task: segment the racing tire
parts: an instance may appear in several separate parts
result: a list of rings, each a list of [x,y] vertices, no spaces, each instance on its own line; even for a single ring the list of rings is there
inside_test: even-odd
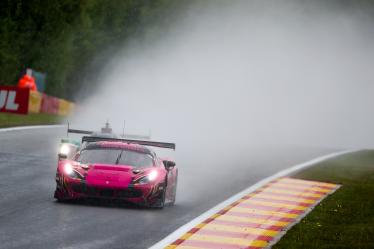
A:
[[[65,197],[65,195],[66,194],[62,193],[62,191],[58,186],[56,183],[56,188],[54,194],[54,198],[55,198],[57,202],[62,203],[62,202],[66,202],[68,200]]]
[[[65,200],[66,199],[56,198],[56,202],[59,203],[64,203],[67,201]]]
[[[159,198],[156,200],[157,201],[150,206],[153,208],[161,209],[165,207],[166,188],[165,186],[160,194]]]
[[[56,202],[61,203],[65,202],[65,198],[63,198],[56,196],[56,195],[55,193],[54,197],[56,200]]]
[[[175,184],[173,190],[173,196],[169,204],[169,206],[173,206],[175,204],[176,198],[177,187],[178,179],[178,171],[176,171]]]

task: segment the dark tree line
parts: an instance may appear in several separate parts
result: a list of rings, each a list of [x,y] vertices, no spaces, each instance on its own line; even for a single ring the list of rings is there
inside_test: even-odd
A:
[[[86,70],[96,54],[110,45],[123,42],[130,37],[142,33],[148,25],[162,25],[170,21],[167,16],[178,8],[182,1],[164,0],[0,0],[0,85],[16,85],[20,72],[28,67],[38,71],[47,73],[47,93],[59,97],[70,98],[77,89],[79,89]]]
[[[47,74],[47,85],[46,92],[51,95],[67,98],[71,98],[75,92],[80,89],[89,71],[89,67],[96,55],[111,46],[119,45],[132,37],[140,35],[147,31],[159,32],[167,25],[174,22],[173,18],[178,18],[177,12],[193,2],[204,5],[208,3],[219,4],[231,4],[233,0],[82,0],[0,0],[0,85],[16,85],[21,72],[28,67]],[[358,9],[365,10],[365,13],[374,16],[374,0],[316,0],[334,9],[339,8],[350,10]],[[294,0],[298,2],[311,3],[307,0]],[[241,0],[245,2],[253,0]]]

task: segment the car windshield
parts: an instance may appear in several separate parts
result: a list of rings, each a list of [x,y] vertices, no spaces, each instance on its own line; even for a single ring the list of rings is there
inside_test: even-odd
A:
[[[88,164],[94,164],[92,163],[101,164],[108,164],[115,165],[113,164],[126,165],[136,167],[149,167],[154,165],[152,157],[148,154],[129,150],[118,149],[98,148],[93,149],[86,149],[81,151],[76,160],[81,163]]]

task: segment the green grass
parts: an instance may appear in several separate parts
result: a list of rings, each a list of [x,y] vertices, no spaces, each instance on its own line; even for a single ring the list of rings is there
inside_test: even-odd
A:
[[[324,200],[308,215],[299,223],[289,230],[286,234],[273,248],[279,249],[284,248],[290,249],[295,248],[311,249],[314,248],[374,248],[374,151],[367,150],[342,156],[320,163],[315,166],[295,174],[294,177],[311,180],[316,180],[325,182],[340,183],[342,187]]]
[[[63,122],[63,117],[57,115],[43,114],[38,114],[20,115],[16,114],[0,113],[0,127],[11,127],[16,126],[37,125],[41,125],[58,124],[62,122]]]

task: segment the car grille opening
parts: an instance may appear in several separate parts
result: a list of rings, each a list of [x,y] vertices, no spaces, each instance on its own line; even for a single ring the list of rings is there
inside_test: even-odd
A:
[[[73,184],[72,187],[73,191],[79,193],[85,194],[94,197],[116,198],[133,198],[140,197],[143,195],[142,194],[141,190],[135,189],[122,189],[124,190],[105,188],[99,188],[83,185],[85,184]]]

